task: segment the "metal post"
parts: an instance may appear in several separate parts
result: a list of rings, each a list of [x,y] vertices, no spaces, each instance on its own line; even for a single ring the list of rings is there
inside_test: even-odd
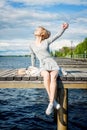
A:
[[[71,41],[71,60],[73,55],[72,49],[74,49],[72,47],[73,41]]]
[[[84,51],[84,59],[86,59],[86,51]]]

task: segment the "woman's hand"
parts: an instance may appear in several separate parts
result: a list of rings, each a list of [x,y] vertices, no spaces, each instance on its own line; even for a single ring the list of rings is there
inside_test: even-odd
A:
[[[63,23],[62,27],[64,28],[62,29],[66,29],[70,26],[69,25],[68,23]]]

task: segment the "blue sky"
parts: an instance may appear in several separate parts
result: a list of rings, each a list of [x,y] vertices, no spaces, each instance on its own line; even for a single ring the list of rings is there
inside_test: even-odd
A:
[[[83,41],[87,36],[87,0],[42,0],[34,0],[36,1],[30,0],[0,0],[0,55],[13,55],[17,54],[18,55],[25,54],[29,54],[29,44],[32,44],[34,40],[34,34],[33,36],[34,29],[38,26],[43,26],[47,28],[47,29],[51,31],[51,35],[55,35],[58,31],[60,31],[62,23],[68,22],[69,23],[69,27],[63,35],[56,41],[51,45],[51,49],[55,50],[56,49],[62,48],[64,46],[71,46],[71,41],[73,41],[73,46],[75,46],[79,43]]]

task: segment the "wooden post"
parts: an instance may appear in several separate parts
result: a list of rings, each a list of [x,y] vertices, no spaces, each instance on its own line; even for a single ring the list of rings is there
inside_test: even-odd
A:
[[[59,82],[58,85],[59,86],[58,91],[58,99],[61,106],[61,107],[57,112],[57,130],[67,130],[67,121],[68,123],[67,119],[67,115],[68,111],[67,113],[68,101],[68,89],[65,89],[63,86],[62,82]]]

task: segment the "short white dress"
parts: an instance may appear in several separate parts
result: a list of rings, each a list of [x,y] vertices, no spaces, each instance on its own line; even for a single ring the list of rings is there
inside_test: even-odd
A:
[[[42,41],[42,42],[39,46],[34,43],[33,43],[29,45],[31,57],[32,66],[35,66],[35,62],[36,56],[40,62],[40,69],[43,70],[51,71],[55,70],[59,70],[59,67],[57,63],[54,59],[50,54],[49,49],[49,45],[51,44],[64,33],[65,30],[64,29],[60,31],[62,32],[56,34],[53,38],[50,38],[47,40]]]

